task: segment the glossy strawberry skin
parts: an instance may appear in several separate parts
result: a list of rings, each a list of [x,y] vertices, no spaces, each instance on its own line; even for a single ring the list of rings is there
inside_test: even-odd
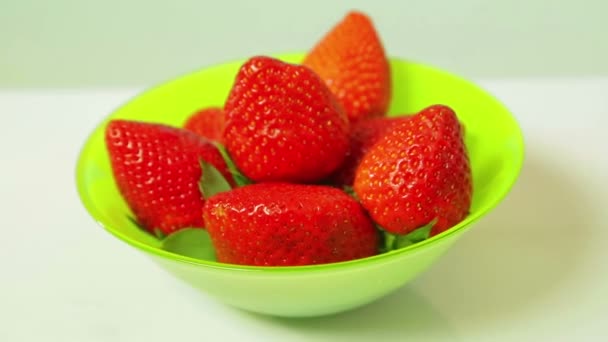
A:
[[[192,114],[186,121],[183,126],[185,128],[209,140],[222,143],[223,134],[225,123],[224,111],[223,108],[215,107],[206,107]]]
[[[361,120],[353,124],[351,129],[349,150],[343,163],[331,178],[333,184],[340,186],[352,186],[354,179],[356,170],[362,158],[373,145],[396,125],[410,117],[408,116],[400,116],[396,117],[383,117],[373,118],[365,120]]]
[[[304,66],[289,64],[269,57],[260,56],[249,59],[240,69],[225,105],[226,121],[224,140],[228,151],[237,166],[245,176],[255,181],[281,181],[310,183],[319,180],[333,172],[341,163],[348,147],[349,123],[341,108],[331,93],[314,72]]]
[[[381,116],[386,114],[391,98],[391,82],[390,65],[385,53],[383,45],[371,19],[362,13],[354,11],[347,14],[344,19],[328,32],[308,54],[302,64],[311,68],[323,79],[342,105],[352,122],[365,118]]]
[[[461,126],[453,110],[447,106],[435,105],[425,109],[408,120],[396,126],[370,149],[361,162],[355,176],[354,189],[362,204],[378,224],[388,231],[397,234],[406,234],[437,219],[431,231],[431,235],[435,235],[455,225],[466,217],[470,208],[472,192],[472,178],[468,156],[463,139]]]
[[[217,194],[207,200],[204,210],[204,218],[215,249],[218,261],[226,263],[259,266],[291,266],[320,264],[344,261],[371,256],[377,253],[378,234],[371,221],[359,203],[338,189],[324,186],[286,183],[257,183]]]
[[[187,130],[160,124],[123,120],[113,120],[108,123],[105,133],[105,140],[115,181],[121,194],[131,209],[139,224],[151,232],[159,231],[166,235],[185,227],[203,227],[202,211],[204,200],[198,185],[202,173],[199,160],[206,161],[221,171],[230,183],[232,178],[226,169],[225,163],[216,147],[209,141]]]

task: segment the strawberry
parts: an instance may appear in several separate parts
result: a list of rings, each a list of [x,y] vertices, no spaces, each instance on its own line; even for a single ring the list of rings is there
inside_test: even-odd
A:
[[[215,146],[209,141],[187,130],[158,124],[124,120],[113,120],[108,123],[105,133],[105,139],[115,180],[120,192],[131,209],[139,224],[149,231],[155,233],[159,232],[166,235],[185,227],[203,227],[202,212],[204,201],[198,186],[202,174],[200,160],[205,161],[214,166],[232,183],[232,179],[226,168],[226,164]]]
[[[218,261],[226,263],[263,266],[291,266],[330,263],[351,260],[370,256],[377,253],[378,234],[371,221],[359,203],[340,190],[327,186],[284,183],[258,183],[219,193],[207,200],[203,213],[209,235],[215,248]]]
[[[382,117],[359,121],[353,124],[350,134],[350,146],[345,159],[341,166],[332,176],[332,183],[341,186],[352,186],[356,170],[362,158],[373,145],[396,125],[403,121],[408,119],[408,116],[401,116],[399,117]]]
[[[367,209],[373,219],[387,231],[397,234],[405,234],[435,221],[430,234],[435,235],[453,226],[465,218],[470,208],[472,191],[472,179],[469,161],[463,138],[461,126],[453,110],[444,105],[435,105],[424,109],[409,119],[398,124],[375,144],[363,158],[356,172],[354,184],[354,189],[363,206]]]
[[[341,163],[345,156],[348,145],[349,122],[329,90],[313,71],[305,67],[286,63],[270,57],[258,56],[250,59],[240,68],[225,105],[226,124],[224,139],[227,150],[242,173],[253,181],[315,182],[332,173]]]
[[[381,41],[370,18],[364,14],[356,11],[351,11],[335,27],[326,34],[308,54],[303,61],[303,65],[310,67],[322,78],[341,103],[351,121],[356,121],[362,118],[366,118],[385,115],[391,98],[391,83],[390,66]]]
[[[194,132],[203,137],[216,142],[222,142],[222,139],[224,127],[224,112],[222,108],[216,107],[207,107],[196,112],[189,117],[184,124],[183,127]]]

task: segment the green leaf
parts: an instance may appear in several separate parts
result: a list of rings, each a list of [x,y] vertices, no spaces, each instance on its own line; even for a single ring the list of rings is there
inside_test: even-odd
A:
[[[162,240],[163,239],[167,236],[158,228],[154,228],[154,234],[157,238]]]
[[[232,175],[237,187],[241,187],[252,183],[250,180],[243,175],[239,173],[231,172]]]
[[[134,225],[138,228],[148,233],[150,232],[146,230],[134,217],[127,215],[127,219]]]
[[[357,195],[352,186],[345,185],[344,187],[343,185],[343,191],[348,195],[357,201],[359,201],[359,199]]]
[[[398,249],[406,247],[410,245],[414,244],[414,242],[408,238],[408,235],[399,235],[401,236],[396,236],[395,240],[394,249]]]
[[[232,176],[237,186],[239,187],[253,183],[239,171],[234,163],[228,152],[222,144],[216,142],[215,145],[220,153],[225,162],[227,166],[228,170]]]
[[[193,258],[211,261],[216,261],[215,251],[212,244],[211,239],[207,231],[201,228],[184,228],[169,235],[162,241],[162,248],[167,251]]]
[[[204,198],[208,198],[218,193],[227,191],[231,190],[231,186],[220,171],[212,165],[203,160],[200,160],[201,167],[202,171],[201,178],[199,181],[199,188]]]
[[[381,253],[384,253],[409,246],[425,240],[429,238],[431,229],[435,224],[438,221],[435,219],[428,224],[417,229],[405,235],[399,235],[388,232],[378,225],[378,229],[381,230],[383,239],[382,240],[380,249]]]
[[[386,231],[382,229],[380,230],[382,239],[381,244],[380,250],[382,254],[390,251],[394,249],[395,241],[397,236]]]
[[[143,232],[152,236],[158,239],[162,239],[165,237],[164,233],[157,228],[155,228],[153,233],[148,230],[134,218],[131,216],[127,215],[127,219],[135,226]]]
[[[436,223],[438,221],[435,219],[429,223],[428,224],[413,231],[406,235],[405,236],[412,244],[420,242],[429,238],[431,229]]]

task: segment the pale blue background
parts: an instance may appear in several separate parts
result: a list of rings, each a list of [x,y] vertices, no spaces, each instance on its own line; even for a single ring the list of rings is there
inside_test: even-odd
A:
[[[158,2],[146,0],[123,1],[119,0],[93,1],[59,0],[55,1],[17,0],[0,0],[0,87],[70,87],[118,85],[150,85],[195,69],[223,61],[269,52],[303,50],[309,48],[350,8],[360,8],[372,16],[390,54],[431,63],[469,77],[480,78],[536,76],[581,76],[608,75],[608,0],[562,1],[538,0],[487,1],[479,0],[449,1],[418,0],[404,1],[220,1],[182,0]]]

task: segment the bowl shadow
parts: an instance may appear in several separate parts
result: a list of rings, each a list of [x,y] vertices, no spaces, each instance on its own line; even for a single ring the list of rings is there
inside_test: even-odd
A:
[[[585,210],[592,208],[584,192],[560,170],[555,161],[543,159],[542,154],[531,150],[524,164],[519,180],[505,200],[496,209],[462,237],[434,266],[414,281],[391,294],[369,305],[347,312],[331,316],[300,319],[279,318],[246,313],[251,318],[264,323],[277,324],[308,336],[321,336],[333,341],[366,341],[381,336],[385,340],[421,337],[426,339],[444,337],[451,341],[458,340],[458,332],[465,326],[469,329],[479,329],[494,325],[504,325],[505,320],[535,309],[559,293],[559,287],[573,277],[573,272],[584,260],[585,246],[592,237]]]
[[[557,160],[550,160],[539,151],[531,149],[524,164],[520,178],[505,201],[493,212],[483,219],[469,232],[428,272],[411,284],[415,289],[433,298],[433,302],[443,308],[455,319],[466,317],[466,324],[471,326],[501,322],[538,308],[560,294],[560,287],[575,278],[577,268],[585,262],[586,247],[593,237],[590,219],[595,215],[590,198],[577,180],[570,178]]]
[[[402,341],[405,336],[418,340],[427,339],[432,336],[449,336],[449,341],[459,341],[454,335],[449,323],[435,307],[424,296],[414,289],[408,287],[404,287],[399,290],[365,306],[349,311],[327,316],[304,318],[289,318],[268,316],[247,312],[241,312],[245,315],[261,324],[267,324],[287,330],[292,335],[302,335],[306,340],[323,341],[372,341],[382,337],[382,341]]]

